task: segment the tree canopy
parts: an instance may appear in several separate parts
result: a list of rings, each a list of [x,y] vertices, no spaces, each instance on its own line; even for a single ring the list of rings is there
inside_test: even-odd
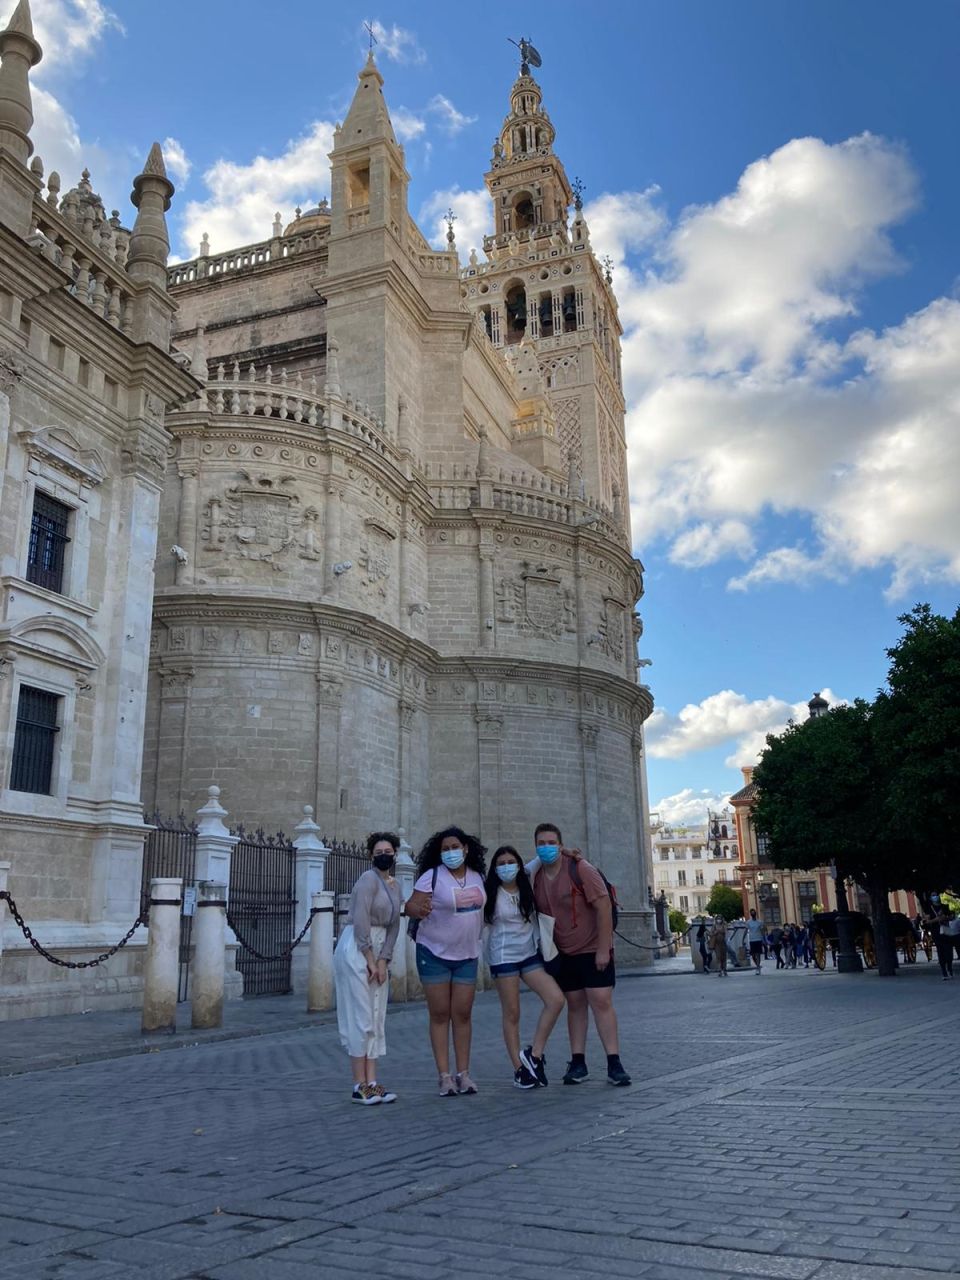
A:
[[[960,839],[960,609],[951,620],[934,614],[925,604],[900,617],[905,633],[888,654],[891,660],[887,686],[871,704],[861,699],[786,729],[780,736],[770,736],[753,777],[759,794],[752,814],[757,829],[767,837],[772,863],[785,869],[808,869],[835,861],[840,874],[853,877],[870,892],[882,972],[894,970],[892,945],[884,937],[888,920],[887,893],[893,889],[913,889],[922,895],[951,886],[958,862]]]
[[[727,922],[742,918],[743,913],[743,904],[741,894],[729,885],[722,882],[714,883],[705,909],[709,915],[715,916],[719,915]]]

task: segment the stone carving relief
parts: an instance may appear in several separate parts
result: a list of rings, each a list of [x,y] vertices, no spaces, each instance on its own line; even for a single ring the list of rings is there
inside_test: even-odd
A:
[[[392,558],[391,543],[397,536],[393,530],[373,519],[366,519],[360,545],[359,564],[363,572],[360,585],[376,592],[382,598],[386,598],[387,593],[386,584],[390,576]]]
[[[602,653],[618,662],[623,660],[624,652],[624,634],[623,617],[624,606],[621,601],[605,596],[595,632],[588,637],[588,645],[595,646]]]
[[[300,496],[291,488],[294,477],[287,475],[275,477],[240,471],[241,482],[225,490],[222,496],[211,496],[207,502],[201,536],[207,551],[220,553],[227,557],[267,563],[278,573],[287,570],[295,557],[310,560],[319,559],[317,544],[318,512],[314,507],[302,507]]]
[[[10,395],[22,378],[25,372],[25,365],[19,353],[11,348],[1,348],[0,353],[0,394]]]
[[[503,575],[496,584],[496,598],[497,618],[501,623],[517,625],[522,632],[559,642],[567,635],[576,632],[576,597],[572,588],[564,586],[560,571],[542,563],[524,562],[519,576]]]
[[[161,680],[161,696],[165,699],[185,698],[189,692],[191,683],[194,676],[194,669],[190,667],[172,669],[163,669],[159,672]]]

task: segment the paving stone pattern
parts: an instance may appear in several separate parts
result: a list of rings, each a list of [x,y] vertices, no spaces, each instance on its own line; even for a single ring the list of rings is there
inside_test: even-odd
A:
[[[521,1093],[510,1086],[494,993],[477,998],[474,1067],[481,1094],[441,1101],[435,1094],[422,1005],[391,1013],[383,1078],[402,1095],[396,1106],[352,1107],[346,1065],[334,1028],[327,1025],[8,1077],[0,1088],[0,1280],[189,1280],[336,1280],[340,1277],[440,1280],[456,1277],[588,1278],[812,1280],[925,1280],[956,1271],[960,1257],[960,984],[940,983],[934,967],[918,966],[894,981],[811,973],[622,980],[617,993],[632,1089],[612,1089],[604,1082],[599,1044],[591,1038],[588,1056],[594,1078],[575,1089],[560,1086],[566,1040],[559,1030],[549,1052],[550,1089]],[[532,1027],[535,1004],[525,996],[524,1021]]]

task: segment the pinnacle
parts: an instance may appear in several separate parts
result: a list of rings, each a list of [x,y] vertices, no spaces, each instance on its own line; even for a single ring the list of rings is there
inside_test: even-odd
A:
[[[6,32],[23,34],[33,39],[34,35],[29,0],[20,0],[6,28]]]
[[[159,176],[166,178],[167,175],[162,150],[159,142],[154,142],[151,147],[143,172],[147,174]]]

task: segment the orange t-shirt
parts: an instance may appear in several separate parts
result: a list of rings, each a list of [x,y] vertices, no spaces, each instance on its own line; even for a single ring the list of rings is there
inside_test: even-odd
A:
[[[598,945],[598,918],[594,904],[608,897],[607,888],[599,872],[584,859],[577,866],[583,890],[576,888],[570,874],[570,860],[563,858],[558,872],[551,879],[542,865],[534,877],[534,892],[537,909],[555,918],[554,940],[559,950],[570,955],[596,952]]]

